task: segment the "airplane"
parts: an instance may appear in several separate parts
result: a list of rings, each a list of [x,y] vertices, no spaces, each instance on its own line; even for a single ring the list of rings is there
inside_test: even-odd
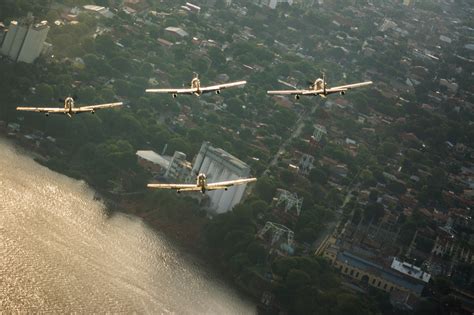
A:
[[[369,81],[352,84],[339,86],[331,88],[327,88],[327,84],[325,80],[325,76],[323,73],[323,78],[319,78],[314,81],[310,85],[309,89],[304,89],[284,90],[277,90],[267,91],[267,94],[276,95],[294,95],[295,99],[299,99],[301,95],[309,95],[313,96],[318,95],[324,98],[328,95],[336,93],[343,95],[350,89],[364,86],[372,84],[374,82]]]
[[[205,93],[214,92],[219,95],[221,90],[226,88],[238,86],[246,84],[246,81],[240,81],[210,86],[205,87],[201,87],[201,86],[198,74],[194,74],[194,76],[191,81],[190,88],[176,89],[146,89],[146,92],[151,93],[167,93],[172,94],[173,98],[176,98],[178,94],[186,94],[191,95],[200,96]]]
[[[50,113],[55,114],[64,114],[70,117],[74,114],[77,114],[87,112],[94,114],[95,110],[116,107],[124,105],[122,102],[110,103],[97,105],[93,105],[80,107],[74,107],[74,102],[76,98],[70,96],[62,100],[61,98],[60,102],[64,101],[64,108],[53,108],[31,107],[17,107],[16,109],[20,111],[25,111],[44,112],[48,117]]]
[[[207,183],[207,178],[205,174],[199,173],[196,178],[196,184],[149,184],[146,186],[150,188],[167,189],[174,189],[177,193],[184,192],[188,192],[199,191],[204,195],[206,191],[219,190],[223,189],[227,192],[228,188],[236,185],[240,185],[256,181],[256,178],[252,178],[238,179],[220,182],[211,183]]]

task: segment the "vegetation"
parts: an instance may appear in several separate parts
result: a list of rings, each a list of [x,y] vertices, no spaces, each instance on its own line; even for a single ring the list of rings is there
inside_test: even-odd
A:
[[[353,293],[341,285],[341,280],[323,259],[308,254],[315,250],[311,246],[342,213],[342,222],[380,222],[386,209],[379,200],[385,193],[399,198],[409,191],[415,192],[420,207],[446,207],[448,203],[442,196],[443,191],[461,191],[449,178],[448,174],[459,171],[460,165],[440,163],[447,152],[446,141],[471,145],[474,138],[473,112],[463,109],[455,110],[447,103],[438,111],[425,111],[418,105],[428,101],[427,92],[439,87],[430,81],[417,87],[414,94],[401,95],[406,102],[384,95],[377,89],[351,92],[350,106],[343,110],[322,108],[312,111],[316,101],[304,98],[289,109],[275,104],[275,100],[266,96],[265,89],[275,87],[277,78],[293,80],[302,86],[322,72],[330,73],[329,83],[361,80],[368,69],[377,69],[379,78],[396,81],[408,71],[399,65],[408,52],[408,40],[401,38],[396,49],[386,44],[372,58],[359,51],[364,38],[374,47],[373,38],[384,34],[372,26],[375,18],[380,23],[380,17],[355,20],[353,12],[344,10],[341,0],[327,4],[327,10],[302,10],[296,6],[269,11],[242,0],[237,2],[239,7],[246,5],[246,14],[241,13],[236,7],[209,9],[199,16],[179,14],[176,10],[180,3],[149,3],[150,9],[172,13],[163,16],[146,13],[138,17],[119,12],[114,19],[99,18],[89,13],[80,13],[77,24],[51,25],[48,40],[54,47],[53,56],[45,56],[31,65],[0,60],[0,71],[4,79],[0,88],[0,119],[10,122],[20,121],[25,131],[39,130],[56,139],[56,143],[42,146],[49,158],[47,165],[70,176],[83,178],[100,190],[124,195],[143,192],[151,176],[136,164],[136,150],[151,149],[159,152],[168,144],[168,152],[182,151],[192,158],[205,140],[230,152],[249,164],[259,179],[249,197],[231,211],[206,221],[203,240],[240,286],[259,297],[262,289],[273,292],[280,306],[294,314],[376,314],[379,307],[388,308],[386,296],[369,297]],[[279,221],[271,204],[278,188],[288,189],[304,198],[302,215],[286,224],[294,231],[298,245],[293,257],[279,257],[256,235],[266,221]],[[207,96],[201,101],[191,98],[172,99],[143,93],[156,80],[162,86],[187,84],[193,71],[198,71],[204,83],[217,80],[223,73],[232,79],[245,78],[249,83],[245,90],[226,90],[224,96]],[[17,113],[14,108],[20,104],[46,106],[67,95],[77,95],[79,104],[120,100],[125,101],[125,108],[70,118],[60,116],[46,117],[33,113]],[[157,203],[167,218],[180,222],[188,213],[203,221],[203,214],[194,201],[166,193],[146,193],[142,204],[153,217]],[[46,0],[30,1],[5,1],[0,4],[0,19],[8,21],[30,11],[50,21],[60,18],[63,9]],[[418,210],[411,217],[400,219],[399,245],[408,246],[418,228],[429,224]],[[289,170],[288,165],[296,152],[315,156],[315,166],[306,177]],[[324,139],[315,147],[309,142],[314,121],[323,124],[339,135],[337,141]],[[453,74],[449,69],[450,60],[446,60],[429,71],[453,76],[464,86],[474,83],[465,71]],[[268,164],[302,118],[304,123],[300,137],[292,141],[275,166]],[[390,124],[375,124],[372,133],[355,120],[359,117],[384,117]],[[354,18],[353,27],[342,25],[334,35],[333,17],[340,11],[348,18]],[[189,37],[177,39],[164,30],[168,26],[180,26],[190,33]],[[344,138],[361,139],[355,156],[343,143]],[[355,188],[371,192],[365,205],[356,202]],[[417,245],[419,250],[428,251],[433,245],[433,240],[421,237]],[[436,6],[425,1],[418,4],[425,10],[433,10]],[[80,1],[56,1],[68,7],[84,3]],[[176,43],[170,47],[160,46],[158,38]],[[401,138],[407,134],[416,134],[416,139]],[[96,1],[100,5],[112,5],[111,1]],[[396,6],[389,14],[402,14]],[[389,176],[399,167],[396,180]],[[414,175],[420,177],[419,183],[409,180]],[[322,164],[324,159],[335,165]],[[192,41],[195,36],[200,45]]]

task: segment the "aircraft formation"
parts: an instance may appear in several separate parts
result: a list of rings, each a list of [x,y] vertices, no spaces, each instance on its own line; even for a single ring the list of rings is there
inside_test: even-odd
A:
[[[223,190],[227,191],[230,187],[257,181],[257,178],[244,178],[220,182],[208,183],[206,175],[200,172],[196,177],[196,184],[148,184],[147,187],[151,188],[176,190],[177,193],[184,192],[200,192],[204,195],[206,191]],[[366,86],[372,84],[372,81],[361,82],[329,88],[328,89],[324,74],[323,78],[319,78],[310,84],[309,89],[298,89],[292,86],[295,89],[289,90],[276,90],[266,91],[270,95],[294,95],[296,100],[303,96],[319,96],[324,98],[328,95],[336,93],[343,95],[350,89]],[[78,97],[69,96],[59,101],[64,102],[64,107],[16,107],[20,111],[27,111],[40,112],[44,113],[48,116],[51,114],[64,114],[71,118],[73,115],[88,112],[94,114],[96,110],[118,107],[124,104],[121,102],[75,107],[75,101]],[[164,93],[171,94],[175,99],[179,94],[199,96],[208,93],[213,93],[220,94],[221,90],[239,86],[243,86],[248,82],[244,81],[239,81],[202,87],[198,75],[195,73],[188,89],[187,88],[146,89],[146,93]]]

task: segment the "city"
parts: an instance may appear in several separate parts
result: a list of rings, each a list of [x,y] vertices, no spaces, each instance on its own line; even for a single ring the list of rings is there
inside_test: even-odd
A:
[[[473,128],[474,25],[471,18],[474,9],[468,2],[438,1],[210,1],[187,2],[126,0],[89,2],[51,1],[29,14],[0,16],[1,70],[6,76],[1,87],[0,127],[8,136],[37,153],[41,164],[74,178],[83,179],[116,209],[136,215],[204,257],[216,256],[215,263],[240,289],[256,299],[262,312],[299,314],[384,313],[467,314],[473,312],[473,227],[471,213],[474,201]],[[125,109],[67,119],[15,112],[16,106],[28,104],[45,106],[61,96],[77,94],[81,103],[120,101]],[[253,176],[258,177],[257,183],[199,196],[186,196],[146,190],[146,182],[193,182],[196,172],[207,172],[212,180]],[[200,98],[145,94],[145,88],[181,86],[195,71],[208,82],[224,83],[239,79],[247,80],[247,86]],[[282,82],[302,89],[323,73],[331,85],[372,80],[374,85],[321,99],[266,95],[265,90],[282,89]]]

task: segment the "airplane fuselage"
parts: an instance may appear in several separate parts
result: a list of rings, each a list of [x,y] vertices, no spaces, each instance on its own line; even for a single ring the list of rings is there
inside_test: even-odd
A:
[[[207,178],[205,174],[201,173],[199,175],[198,173],[196,185],[200,188],[202,193],[204,194],[206,190],[207,186]]]
[[[196,89],[196,90],[193,95],[200,96],[202,95],[202,91],[200,89],[200,80],[196,77],[197,78],[193,78],[191,82],[191,89]]]
[[[326,85],[327,85],[325,81],[324,76],[321,80],[321,78],[316,79],[313,84],[312,87],[315,91],[319,90],[323,90],[323,93],[320,93],[319,96],[323,97],[323,98],[327,96],[326,89]]]
[[[70,118],[74,114],[73,110],[74,106],[74,99],[71,97],[67,97],[64,101],[64,107],[66,111],[65,114],[69,116]]]

